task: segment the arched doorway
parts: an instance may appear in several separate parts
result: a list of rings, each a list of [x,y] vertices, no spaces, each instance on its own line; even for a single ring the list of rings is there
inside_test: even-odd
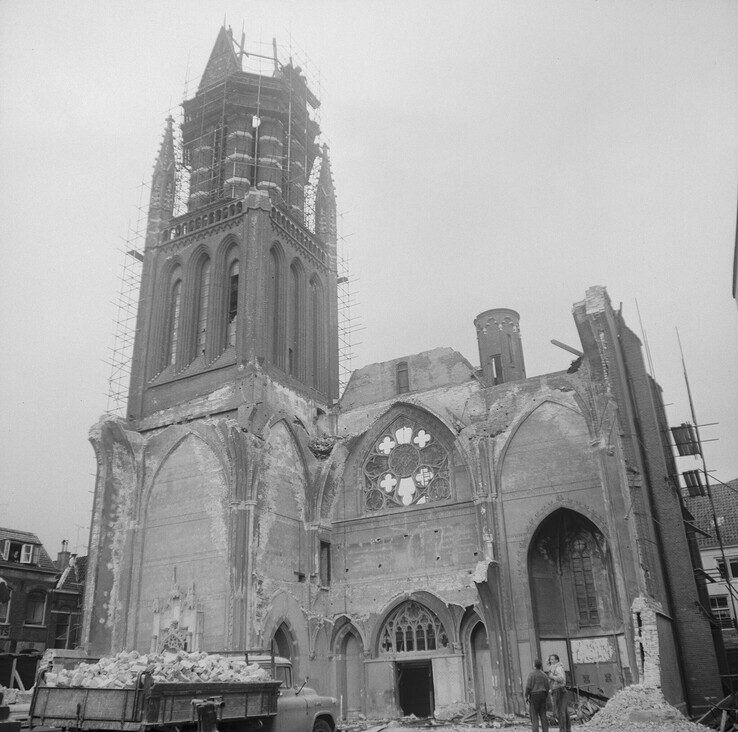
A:
[[[364,650],[362,642],[355,630],[352,628],[346,631],[339,644],[339,687],[342,698],[342,706],[345,719],[363,713],[364,709],[365,684],[364,665]]]
[[[538,528],[529,547],[528,566],[536,632],[539,640],[541,657],[544,663],[550,654],[558,655],[568,673],[570,682],[586,690],[610,696],[630,680],[622,623],[619,613],[610,556],[605,538],[593,523],[577,512],[560,508],[547,517]]]
[[[487,634],[484,624],[480,621],[474,627],[470,636],[470,645],[476,705],[480,708],[495,709],[499,701],[498,684],[494,677],[491,652]]]
[[[433,663],[435,657],[448,654],[449,640],[445,627],[437,615],[419,602],[409,600],[399,605],[386,619],[379,633],[378,646],[378,655],[394,659],[397,699],[404,715],[413,714],[418,717],[432,716],[435,706]]]
[[[283,657],[292,660],[294,652],[294,646],[291,632],[284,621],[277,629],[274,634],[272,641],[272,647],[275,655]]]

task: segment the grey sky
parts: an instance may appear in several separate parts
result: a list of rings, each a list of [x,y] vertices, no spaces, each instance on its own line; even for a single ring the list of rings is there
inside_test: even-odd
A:
[[[84,552],[96,463],[86,433],[105,408],[108,368],[103,362],[111,340],[119,261],[116,248],[138,203],[137,183],[149,179],[167,111],[181,100],[188,66],[191,86],[199,79],[225,12],[237,35],[244,20],[248,45],[272,40],[303,48],[321,73],[324,128],[330,141],[334,176],[359,287],[363,324],[354,366],[448,344],[478,363],[472,318],[488,307],[505,306],[519,310],[528,375],[566,368],[571,357],[548,343],[552,337],[578,346],[570,308],[591,284],[604,284],[636,330],[638,301],[672,424],[689,418],[674,328],[680,329],[700,421],[721,423],[704,429],[709,464],[724,481],[738,476],[738,309],[729,295],[738,183],[738,3],[734,2],[156,2],[16,2],[0,1],[0,235],[4,259],[0,282],[0,524],[38,532],[52,554],[64,536]]]

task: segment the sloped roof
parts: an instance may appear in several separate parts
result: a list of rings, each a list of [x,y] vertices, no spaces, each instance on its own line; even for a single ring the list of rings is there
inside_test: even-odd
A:
[[[87,556],[82,557],[76,557],[72,563],[66,567],[59,579],[56,589],[60,590],[76,592],[81,591],[85,583],[87,563]]]
[[[14,562],[5,562],[0,557],[0,566],[25,567],[31,569],[38,569],[51,572],[58,572],[57,566],[46,551],[37,535],[33,533],[7,528],[0,527],[0,540],[7,539],[13,541],[39,545],[40,547],[38,565],[19,565]]]
[[[0,527],[0,540],[5,539],[9,539],[13,541],[21,541],[27,543],[41,544],[41,542],[37,535],[32,533],[13,529]]]
[[[719,525],[722,540],[725,546],[738,546],[738,477],[724,485],[711,480],[711,492]],[[697,534],[698,545],[702,548],[709,548],[718,546],[712,519],[712,513],[709,498],[705,496],[685,499],[687,506],[694,517],[694,523],[702,530],[709,534],[710,538]]]

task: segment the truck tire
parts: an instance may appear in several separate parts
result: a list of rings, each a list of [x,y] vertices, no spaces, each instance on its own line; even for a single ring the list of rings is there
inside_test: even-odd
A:
[[[332,732],[332,728],[330,724],[326,720],[322,719],[319,719],[315,721],[313,728],[313,732]]]

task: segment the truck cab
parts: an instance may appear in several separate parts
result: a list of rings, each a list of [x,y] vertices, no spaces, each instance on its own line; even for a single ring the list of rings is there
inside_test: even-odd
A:
[[[256,663],[270,673],[273,678],[281,682],[279,693],[275,732],[333,732],[336,728],[336,721],[339,715],[338,703],[335,698],[320,695],[307,685],[308,678],[299,683],[293,677],[292,663],[287,658],[265,654],[253,655],[249,654],[247,660],[251,663]]]

